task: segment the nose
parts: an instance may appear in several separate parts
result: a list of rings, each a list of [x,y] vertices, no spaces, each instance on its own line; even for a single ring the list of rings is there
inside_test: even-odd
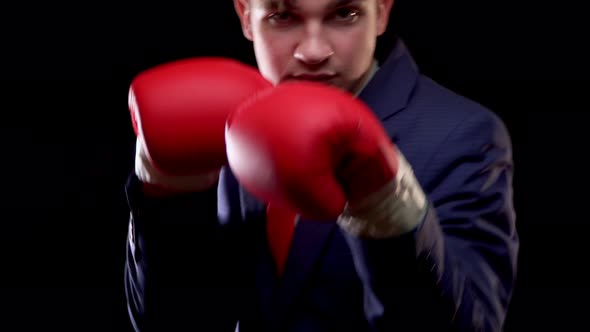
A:
[[[333,49],[326,37],[321,25],[311,25],[305,29],[303,37],[295,50],[293,55],[295,59],[309,65],[315,65],[320,64],[328,60],[334,53]]]

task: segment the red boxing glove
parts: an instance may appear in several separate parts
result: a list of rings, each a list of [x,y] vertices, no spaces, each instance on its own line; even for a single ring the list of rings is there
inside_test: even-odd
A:
[[[335,219],[353,233],[360,235],[389,236],[407,231],[419,223],[425,210],[424,194],[415,180],[410,168],[370,109],[366,105],[349,94],[337,89],[311,82],[288,82],[249,100],[227,118],[226,137],[229,165],[242,185],[261,199],[281,205],[314,219]]]
[[[132,82],[129,93],[129,108],[137,138],[135,171],[137,175],[151,193],[162,193],[205,190],[216,184],[220,168],[227,162],[225,151],[224,130],[226,118],[241,102],[261,90],[272,86],[255,69],[231,59],[203,57],[178,60],[151,68],[137,75]]]

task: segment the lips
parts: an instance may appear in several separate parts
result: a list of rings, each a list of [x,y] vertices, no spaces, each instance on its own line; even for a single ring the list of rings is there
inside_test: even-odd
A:
[[[302,74],[292,75],[288,79],[295,80],[303,80],[307,81],[324,82],[328,82],[332,80],[332,79],[336,77],[336,74],[327,73],[311,74],[306,73]]]

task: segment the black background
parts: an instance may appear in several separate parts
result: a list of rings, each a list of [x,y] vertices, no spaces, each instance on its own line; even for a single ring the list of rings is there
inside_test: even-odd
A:
[[[123,184],[132,166],[134,138],[127,110],[127,91],[131,78],[142,69],[173,59],[202,55],[229,56],[254,64],[250,43],[243,38],[230,0],[182,2],[174,1],[118,5],[103,2],[62,4],[50,1],[7,6],[2,10],[1,30],[1,170],[0,287],[0,331],[130,331],[123,293],[123,261],[128,212],[124,201]],[[588,328],[587,318],[590,274],[586,270],[588,251],[587,179],[588,127],[586,123],[588,78],[582,10],[562,3],[524,2],[400,0],[395,4],[391,27],[401,34],[423,72],[444,85],[491,108],[505,121],[513,139],[515,166],[515,200],[521,244],[518,280],[505,331],[558,329],[564,331]],[[385,54],[391,34],[384,35],[378,55]]]

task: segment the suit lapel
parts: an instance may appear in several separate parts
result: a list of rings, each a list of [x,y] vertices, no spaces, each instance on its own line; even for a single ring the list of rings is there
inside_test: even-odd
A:
[[[370,107],[379,119],[383,120],[404,109],[412,95],[418,79],[419,73],[417,66],[408,50],[402,40],[399,37],[390,54],[361,92],[358,97]]]

